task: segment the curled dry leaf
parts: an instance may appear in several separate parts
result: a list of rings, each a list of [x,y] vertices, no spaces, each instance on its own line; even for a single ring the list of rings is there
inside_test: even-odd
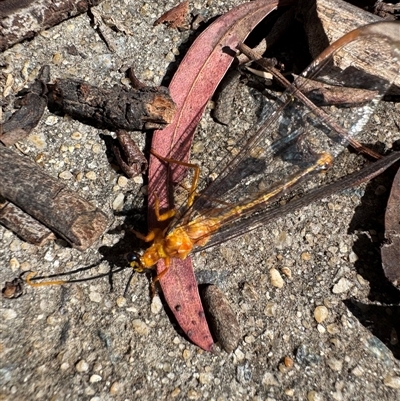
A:
[[[392,188],[388,202],[385,217],[385,236],[388,242],[382,246],[381,252],[383,268],[386,277],[394,286],[400,289],[400,266],[399,262],[400,258],[400,171],[399,169],[393,182]]]
[[[238,6],[220,17],[205,30],[195,41],[182,61],[169,86],[171,96],[178,108],[173,121],[165,130],[155,132],[153,139],[152,146],[157,154],[177,160],[188,160],[193,134],[208,102],[233,60],[236,46],[241,43],[261,20],[278,6],[277,0],[257,0]],[[193,343],[206,350],[211,350],[213,341],[206,322],[190,258],[183,260],[171,259],[169,271],[161,278],[160,283],[166,300],[181,327]],[[169,166],[172,176],[161,161],[153,156],[150,158],[149,175],[149,227],[159,226],[154,217],[154,198],[159,197],[161,210],[173,208],[168,203],[168,185],[181,179],[183,171],[179,166]],[[157,273],[160,274],[165,268],[164,260],[157,264]],[[290,5],[292,1],[279,2],[279,4]]]
[[[189,1],[184,1],[179,4],[163,14],[163,15],[154,22],[154,26],[158,25],[162,23],[166,23],[169,28],[175,28],[188,29],[189,25],[187,20],[189,11]]]
[[[4,298],[12,299],[20,297],[22,294],[23,290],[22,288],[23,282],[21,278],[15,278],[10,282],[6,282],[4,287],[2,290],[2,294]]]
[[[127,131],[121,130],[116,131],[117,139],[117,144],[113,148],[114,154],[116,158],[119,165],[125,174],[130,178],[132,178],[139,175],[147,169],[147,161],[142,153]]]

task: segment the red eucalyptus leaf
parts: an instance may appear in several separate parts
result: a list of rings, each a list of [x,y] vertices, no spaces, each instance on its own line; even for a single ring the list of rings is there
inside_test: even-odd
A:
[[[178,107],[173,122],[165,129],[154,133],[152,147],[159,155],[182,161],[188,160],[194,131],[201,118],[207,103],[231,64],[238,44],[242,43],[256,25],[279,5],[288,5],[295,1],[257,0],[236,7],[220,17],[213,23],[195,40],[182,61],[169,86],[170,94]],[[190,258],[184,260],[172,259],[169,271],[160,281],[165,298],[180,326],[192,342],[206,350],[211,350],[213,343],[204,314]],[[168,192],[172,182],[177,183],[182,177],[183,169],[175,165],[167,166],[151,155],[149,171],[149,228],[159,225],[155,220],[153,209],[156,195],[160,200],[161,209],[166,210],[172,207],[168,202]],[[156,265],[158,274],[166,268],[163,260]]]
[[[381,252],[383,269],[386,277],[396,288],[400,290],[400,209],[400,170],[399,170],[393,182],[392,187],[385,214],[385,235],[387,242],[382,247]]]

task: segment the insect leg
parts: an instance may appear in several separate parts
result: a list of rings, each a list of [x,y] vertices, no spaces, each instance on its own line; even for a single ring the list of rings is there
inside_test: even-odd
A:
[[[194,175],[189,192],[189,194],[187,204],[188,207],[191,207],[194,201],[194,199],[196,195],[196,187],[197,189],[200,173],[200,168],[198,165],[180,161],[172,159],[166,158],[158,154],[153,150],[151,150],[151,153],[156,157],[165,162],[180,165],[194,170]]]
[[[152,280],[151,285],[151,290],[152,296],[153,298],[156,293],[156,291],[155,284],[169,271],[170,267],[170,258],[168,257],[164,259],[165,266],[164,270],[155,276]]]

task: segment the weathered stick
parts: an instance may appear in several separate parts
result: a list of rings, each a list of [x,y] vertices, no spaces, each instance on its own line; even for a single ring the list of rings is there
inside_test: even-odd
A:
[[[56,179],[48,175],[34,163],[27,158],[21,156],[6,147],[0,146],[0,195],[13,203],[66,240],[74,247],[80,250],[84,250],[93,244],[105,230],[108,224],[107,216],[100,210],[74,192],[66,188]]]
[[[0,3],[0,52],[23,40],[31,38],[37,33],[53,26],[69,18],[85,12],[91,7],[99,4],[103,0],[60,0],[56,1],[52,0],[2,0]]]
[[[136,144],[133,140],[128,132],[123,130],[119,130],[116,132],[117,138],[117,145],[113,146],[113,151],[119,165],[125,174],[130,178],[132,178],[141,174],[148,168],[148,164],[146,159]]]
[[[27,137],[31,131],[39,122],[43,114],[47,104],[47,99],[46,94],[47,90],[46,86],[50,79],[50,70],[49,66],[45,65],[41,69],[36,80],[34,82],[29,88],[23,90],[23,97],[19,101],[20,108],[3,124],[0,124],[0,142],[6,146],[11,146],[17,142]]]
[[[49,91],[48,98],[48,106],[51,111],[65,113],[76,119],[100,128],[107,128],[111,130],[123,129],[129,131],[147,129],[161,129],[172,121],[175,111],[175,105],[169,94],[168,89],[163,87],[142,87],[138,89],[130,89],[120,86],[115,86],[109,89],[95,87],[79,80],[59,79],[53,84],[48,86]]]
[[[13,232],[25,241],[38,246],[43,246],[46,242],[56,238],[52,231],[40,223],[28,214],[10,202],[0,199],[0,223],[8,229]]]

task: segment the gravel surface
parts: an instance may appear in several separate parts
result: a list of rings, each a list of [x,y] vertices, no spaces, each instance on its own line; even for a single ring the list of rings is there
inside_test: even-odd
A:
[[[383,237],[382,218],[390,184],[384,176],[370,184],[326,199],[276,221],[261,229],[195,255],[194,264],[199,281],[217,284],[229,300],[241,326],[242,338],[237,348],[230,354],[218,349],[213,353],[204,352],[185,339],[159,297],[151,300],[148,275],[135,275],[126,296],[124,292],[130,271],[114,275],[112,292],[107,279],[98,280],[60,287],[26,288],[19,299],[0,299],[0,400],[159,400],[163,399],[190,400],[395,400],[400,398],[399,329],[399,295],[384,282],[379,259],[379,247]],[[26,243],[0,226],[0,282],[10,281],[24,271],[32,270],[46,274],[63,272],[94,264],[93,274],[107,272],[111,263],[123,263],[123,253],[129,251],[129,243],[120,228],[130,210],[138,210],[128,222],[141,220],[140,230],[145,231],[143,208],[146,190],[142,176],[128,181],[110,162],[106,144],[111,132],[99,130],[66,117],[53,116],[46,110],[41,122],[29,138],[19,144],[19,150],[37,162],[50,174],[57,177],[103,210],[113,221],[110,229],[99,242],[85,252],[75,251],[59,240],[40,248]],[[181,32],[152,24],[163,12],[175,5],[170,1],[149,2],[125,0],[120,2],[104,1],[96,10],[113,18],[129,30],[131,34],[109,31],[117,51],[111,52],[92,25],[89,16],[84,14],[43,32],[31,41],[16,45],[0,56],[5,67],[0,78],[3,89],[9,73],[13,78],[11,96],[34,78],[42,65],[50,63],[52,78],[80,78],[94,85],[128,84],[119,69],[124,65],[134,65],[138,78],[149,85],[159,85],[176,59],[180,58],[181,45],[189,38],[190,31]],[[239,101],[246,105],[237,109],[231,128],[215,124],[207,111],[201,123],[192,158],[203,165],[208,147],[222,135],[250,128],[256,117],[248,111],[256,109],[259,98],[252,89],[242,89]],[[384,104],[370,124],[371,141],[390,144],[400,139],[398,110],[395,105]],[[241,1],[191,1],[191,11],[202,13],[206,19],[227,11]],[[342,172],[363,159],[347,152],[341,159]],[[142,148],[146,139],[141,132],[132,135]],[[72,44],[79,51],[75,56],[67,52]],[[3,119],[11,110],[4,108]]]

